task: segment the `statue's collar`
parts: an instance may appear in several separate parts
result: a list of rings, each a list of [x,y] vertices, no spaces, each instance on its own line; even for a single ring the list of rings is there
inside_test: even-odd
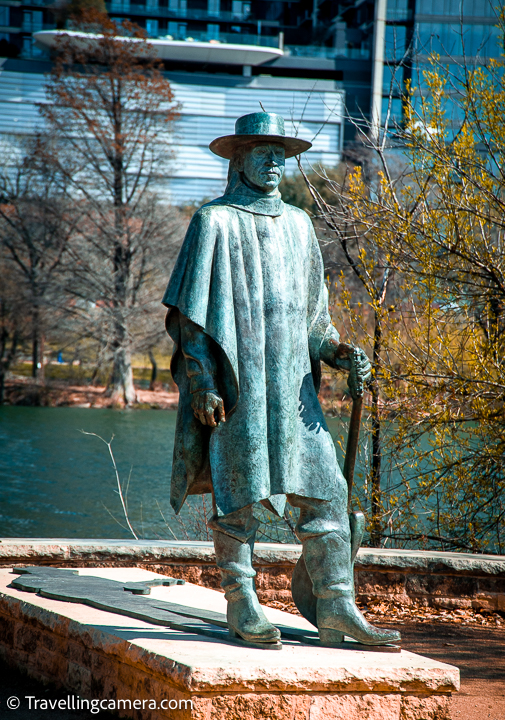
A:
[[[232,189],[228,189],[223,196],[215,200],[211,204],[229,205],[253,214],[276,217],[281,216],[284,210],[284,205],[279,191],[277,189],[272,195],[266,195],[250,187],[243,182],[237,182]]]

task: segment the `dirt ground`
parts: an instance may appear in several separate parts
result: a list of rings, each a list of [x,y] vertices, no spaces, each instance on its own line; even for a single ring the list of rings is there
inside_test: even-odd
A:
[[[453,720],[505,720],[505,629],[474,627],[438,623],[428,624],[408,623],[401,626],[402,638],[402,646],[406,649],[455,666],[459,667],[461,675],[461,690],[453,699]],[[398,629],[398,624],[389,626]]]
[[[85,408],[102,408],[113,407],[111,399],[105,395],[105,386],[80,385],[69,383],[65,381],[48,380],[42,386],[28,378],[17,377],[6,382],[5,397],[6,404],[12,405],[33,406],[64,407],[70,406]],[[136,388],[139,409],[149,408],[160,409],[176,409],[178,404],[178,392],[161,389],[152,391]]]
[[[402,631],[402,648],[460,668],[461,690],[454,696],[452,720],[505,720],[505,619],[503,613],[482,613],[476,610],[446,609],[412,605],[406,606],[394,601],[372,603],[367,606],[358,601],[360,607],[368,621],[380,627],[388,627]],[[267,605],[298,615],[298,611],[293,602],[270,601]]]

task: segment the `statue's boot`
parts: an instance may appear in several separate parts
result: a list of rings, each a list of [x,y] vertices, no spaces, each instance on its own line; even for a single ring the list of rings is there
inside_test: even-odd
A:
[[[340,644],[346,635],[363,644],[370,645],[382,645],[401,641],[400,632],[378,628],[368,623],[356,605],[354,599],[354,584],[352,568],[350,543],[338,535],[337,531],[309,537],[303,541],[303,551],[307,570],[313,585],[313,592],[317,599],[317,623],[321,643],[325,645]]]
[[[229,632],[232,637],[239,637],[248,642],[257,643],[277,643],[280,639],[280,631],[268,621],[259,603],[255,589],[254,578],[256,574],[252,565],[252,554],[254,542],[254,536],[244,543],[213,528],[213,534],[217,565],[221,571],[222,579],[221,586],[224,590],[227,601],[227,619]]]

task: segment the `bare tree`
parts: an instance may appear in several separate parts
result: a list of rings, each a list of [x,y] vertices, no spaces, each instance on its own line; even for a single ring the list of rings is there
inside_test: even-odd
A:
[[[166,339],[164,323],[165,311],[160,302],[187,225],[187,218],[175,208],[157,202],[156,197],[150,196],[145,204],[137,208],[136,220],[139,233],[135,238],[135,246],[129,266],[129,293],[122,309],[122,318],[128,330],[128,353],[152,354]],[[96,223],[90,219],[91,210],[87,208],[70,253],[71,261],[66,280],[66,290],[72,299],[72,319],[63,329],[63,334],[73,346],[80,345],[85,355],[89,358],[91,347],[96,355],[94,376],[92,380],[98,380],[99,374],[114,357],[115,294],[116,290],[115,277],[109,271],[107,250],[108,245],[99,241],[101,236],[96,237]],[[113,396],[112,401],[117,404],[118,399]]]
[[[3,247],[0,246],[0,405],[4,403],[5,382],[6,376],[10,368],[17,358],[25,342],[30,336],[30,305],[27,299],[24,285],[17,269]]]
[[[92,34],[80,40],[69,36],[61,37],[55,65],[47,83],[48,102],[39,107],[46,124],[46,136],[40,137],[39,152],[41,159],[58,173],[82,217],[74,250],[73,279],[69,289],[78,298],[98,309],[107,319],[100,325],[107,334],[107,347],[112,357],[113,371],[108,391],[114,403],[131,404],[136,400],[130,359],[133,346],[132,330],[146,279],[162,256],[154,257],[155,250],[163,239],[168,246],[177,227],[177,219],[167,206],[162,206],[158,199],[159,185],[166,174],[166,164],[171,160],[171,132],[177,109],[169,83],[164,77],[142,30],[127,21],[120,26],[97,11],[83,11],[79,19],[79,28]]]
[[[11,142],[9,151],[4,154],[4,164],[0,171],[0,244],[17,272],[17,282],[22,284],[25,302],[24,311],[30,317],[31,335],[32,377],[42,381],[44,377],[44,344],[47,331],[56,319],[55,310],[63,306],[62,289],[65,261],[75,226],[79,219],[79,213],[71,210],[61,182],[52,168],[40,164],[32,148]]]

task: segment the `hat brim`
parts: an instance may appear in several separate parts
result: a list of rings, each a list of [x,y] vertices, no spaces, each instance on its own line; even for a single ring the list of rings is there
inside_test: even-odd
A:
[[[285,149],[285,157],[290,158],[300,154],[312,147],[312,143],[298,138],[274,135],[250,135],[230,135],[217,138],[210,143],[209,148],[215,154],[226,159],[231,160],[237,148],[248,144],[252,144],[260,142],[267,143],[275,143],[283,145]]]

